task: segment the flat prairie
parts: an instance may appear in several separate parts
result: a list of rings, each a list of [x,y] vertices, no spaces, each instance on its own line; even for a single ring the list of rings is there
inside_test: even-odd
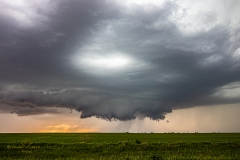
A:
[[[97,159],[126,160],[148,159],[152,160],[171,159],[240,159],[240,133],[0,133],[0,159],[24,159],[22,160],[31,159],[69,159],[73,160],[78,159],[86,159],[84,160]]]

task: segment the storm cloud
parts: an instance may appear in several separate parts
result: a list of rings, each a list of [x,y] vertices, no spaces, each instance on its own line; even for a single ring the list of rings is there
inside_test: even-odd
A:
[[[1,9],[0,14],[0,108],[1,112],[15,113],[19,115],[25,115],[51,113],[61,113],[61,107],[81,112],[81,119],[94,116],[108,120],[128,120],[147,117],[156,120],[164,119],[167,113],[171,113],[173,109],[189,108],[201,105],[209,106],[219,104],[235,104],[240,103],[240,19],[239,15],[240,5],[239,1],[207,1],[195,2],[165,1],[142,3],[134,1],[86,0],[71,0],[41,1],[29,2],[22,0],[11,3],[4,0],[0,0]]]

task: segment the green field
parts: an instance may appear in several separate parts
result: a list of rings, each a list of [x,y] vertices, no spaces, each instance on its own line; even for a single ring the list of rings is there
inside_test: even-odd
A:
[[[150,159],[154,160],[167,159],[240,159],[240,133],[146,133],[71,133],[14,133],[10,134],[0,134],[0,159],[84,159],[88,160],[93,159],[113,159],[111,160],[120,159]]]

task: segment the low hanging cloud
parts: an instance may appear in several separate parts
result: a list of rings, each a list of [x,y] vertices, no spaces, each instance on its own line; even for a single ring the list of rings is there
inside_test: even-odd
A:
[[[87,0],[59,1],[43,1],[15,3],[0,0],[2,10],[0,12],[1,28],[0,35],[0,111],[25,115],[51,113],[52,114],[64,112],[61,108],[82,112],[80,118],[85,118],[94,116],[108,120],[128,120],[147,117],[156,120],[164,119],[167,113],[171,113],[172,109],[188,108],[200,105],[211,106],[211,105],[240,103],[240,37],[239,14],[240,4],[236,1],[204,1],[197,4],[193,2],[163,1],[159,4],[151,1],[144,3],[131,1]],[[223,9],[216,9],[215,4],[221,5]]]
[[[85,118],[89,117],[94,116],[108,120],[120,119],[121,120],[128,120],[135,119],[136,116],[143,117],[149,117],[155,120],[164,119],[164,114],[171,112],[171,108],[165,104],[161,103],[158,101],[151,101],[147,99],[132,98],[125,96],[118,96],[111,94],[96,92],[89,91],[71,90],[66,90],[66,91],[51,93],[36,92],[30,91],[24,91],[16,92],[16,91],[6,94],[0,104],[4,104],[8,106],[1,107],[2,110],[7,109],[11,109],[11,113],[15,113],[19,115],[37,114],[37,113],[41,114],[45,112],[46,113],[61,113],[61,108],[66,108],[70,110],[76,110],[82,113],[80,118]],[[19,107],[11,107],[9,106],[18,106]]]

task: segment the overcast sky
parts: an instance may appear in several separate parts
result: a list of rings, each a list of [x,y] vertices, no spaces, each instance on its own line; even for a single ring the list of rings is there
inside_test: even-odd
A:
[[[48,115],[62,114],[68,112],[75,112],[71,115],[80,119],[93,117],[92,121],[103,120],[136,121],[147,118],[149,123],[156,123],[149,120],[166,120],[174,110],[181,111],[188,117],[189,110],[196,106],[204,108],[205,113],[213,107],[220,106],[221,113],[232,113],[239,111],[240,95],[240,0],[209,0],[195,1],[187,0],[183,1],[177,0],[151,0],[147,1],[141,0],[37,0],[33,1],[23,0],[0,0],[0,112],[4,115],[11,113],[19,116]],[[240,122],[240,117],[233,117],[230,121]],[[200,117],[196,120],[201,121]]]

